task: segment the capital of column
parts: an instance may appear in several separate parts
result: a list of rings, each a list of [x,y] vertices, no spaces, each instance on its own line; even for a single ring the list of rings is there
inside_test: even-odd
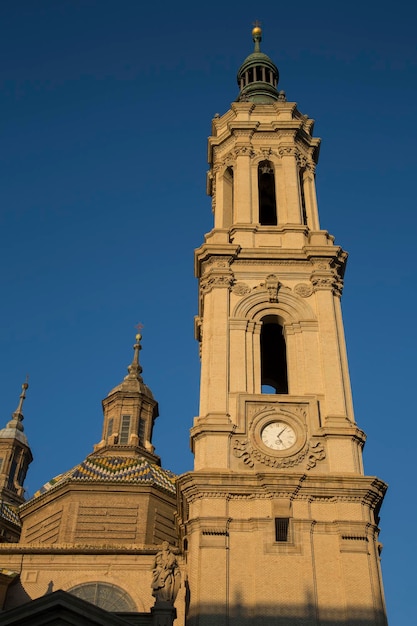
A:
[[[212,270],[203,276],[200,280],[200,286],[201,294],[204,295],[210,292],[215,288],[225,288],[230,289],[234,281],[234,276],[233,272],[229,269],[213,268]]]
[[[290,157],[297,158],[299,154],[298,150],[297,149],[294,145],[288,145],[286,146],[282,146],[278,148],[278,153],[281,158],[286,157]]]
[[[333,270],[329,271],[317,272],[313,272],[310,278],[315,292],[320,291],[331,291],[335,296],[341,297],[343,290],[343,280],[337,272]]]

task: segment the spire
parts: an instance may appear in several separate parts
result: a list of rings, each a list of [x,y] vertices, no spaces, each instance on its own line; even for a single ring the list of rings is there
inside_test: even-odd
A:
[[[269,57],[260,50],[260,44],[262,40],[262,30],[257,20],[252,31],[252,36],[254,44],[254,52],[247,57],[238,71],[237,80],[240,90],[238,101],[251,101],[257,103],[269,103],[278,99],[279,95],[277,89],[279,74],[278,70],[276,66]]]
[[[19,504],[24,501],[24,481],[29,464],[32,462],[33,458],[24,430],[22,422],[24,418],[23,413],[23,405],[28,387],[28,376],[22,385],[22,389],[17,408],[12,414],[12,418],[7,424],[5,428],[0,429],[0,500]],[[1,519],[0,521],[0,531],[1,529]]]
[[[8,423],[8,427],[12,427],[12,424],[16,423],[16,428],[21,431],[25,430],[24,429],[22,423],[24,417],[22,412],[24,400],[26,399],[26,392],[29,386],[28,381],[28,374],[26,380],[22,385],[22,391],[19,397],[19,401],[18,405],[16,409],[12,415],[12,421]]]
[[[140,340],[142,339],[142,335],[139,333],[135,336],[136,342],[133,347],[134,349],[134,353],[132,363],[128,367],[128,374],[125,378],[125,380],[129,379],[134,378],[143,383],[143,380],[141,375],[142,371],[142,367],[140,366],[139,359],[139,353],[142,348],[140,344]]]
[[[139,331],[135,337],[136,341],[133,347],[134,351],[132,361],[127,368],[128,372],[120,384],[113,388],[102,402],[104,415],[102,440],[94,447],[95,452],[113,454],[115,449],[120,453],[134,456],[138,454],[151,454],[153,459],[158,458],[154,454],[154,448],[151,441],[153,424],[158,415],[158,405],[149,388],[143,381],[142,375],[142,368],[139,362],[139,353],[142,348],[141,343],[142,336]],[[138,325],[138,331],[143,325]]]
[[[16,409],[12,414],[12,419],[7,425],[6,429],[14,429],[23,432],[24,428],[22,422],[24,418],[23,413],[22,414],[24,400],[26,399],[26,392],[29,386],[28,381],[28,376],[26,376],[26,381],[22,385],[22,391],[19,397],[19,401],[18,405]]]

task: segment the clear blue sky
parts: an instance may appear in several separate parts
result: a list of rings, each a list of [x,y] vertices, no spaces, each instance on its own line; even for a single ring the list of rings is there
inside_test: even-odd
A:
[[[381,514],[382,559],[390,626],[417,623],[415,595],[415,565],[417,561],[415,477],[416,413],[413,390],[416,385],[416,288],[415,269],[416,217],[414,148],[416,141],[416,8],[406,1],[330,2],[262,3],[259,10],[249,1],[150,3],[128,0],[18,0],[0,3],[1,159],[0,170],[1,248],[0,370],[1,426],[15,409],[26,372],[31,376],[23,423],[35,457],[26,481],[29,496],[47,480],[81,462],[101,436],[101,400],[123,377],[131,358],[136,322],[144,323],[142,359],[145,380],[161,405],[153,439],[164,466],[180,473],[192,467],[187,432],[198,409],[198,347],[193,338],[193,317],[197,311],[196,281],[193,277],[193,252],[212,225],[210,202],[205,195],[206,141],[214,113],[224,113],[237,95],[236,71],[251,49],[251,22],[260,18],[264,28],[263,49],[280,67],[280,88],[316,121],[315,134],[323,140],[317,176],[321,222],[350,253],[343,304],[357,422],[369,434],[365,454],[366,471],[384,479],[391,485]]]

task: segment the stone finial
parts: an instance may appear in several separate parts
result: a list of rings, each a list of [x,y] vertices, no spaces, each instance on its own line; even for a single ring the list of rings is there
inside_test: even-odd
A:
[[[139,353],[142,348],[140,342],[143,336],[138,332],[135,337],[136,341],[133,347],[134,349],[134,353],[133,357],[132,362],[128,367],[128,376],[125,378],[137,378],[141,382],[143,382],[141,374],[142,372],[142,368],[139,362]],[[143,326],[138,324],[138,328]]]
[[[16,409],[12,414],[12,420],[8,423],[7,428],[14,428],[18,430],[23,432],[24,428],[23,428],[22,422],[24,418],[22,410],[23,410],[23,404],[26,397],[26,392],[29,386],[28,381],[28,374],[26,380],[22,385],[22,391],[19,397],[19,401],[18,405]]]

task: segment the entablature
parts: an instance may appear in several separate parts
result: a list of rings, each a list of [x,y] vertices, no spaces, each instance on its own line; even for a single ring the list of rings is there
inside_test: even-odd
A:
[[[320,139],[312,137],[314,121],[298,111],[295,103],[277,102],[267,105],[257,105],[245,103],[233,103],[231,109],[224,116],[213,118],[212,133],[208,140],[208,160],[211,166],[223,153],[229,144],[232,135],[239,143],[243,141],[250,145],[252,140],[264,137],[266,133],[270,133],[268,140],[273,142],[282,141],[283,137],[279,137],[283,133],[284,137],[290,133],[292,141],[297,141],[301,146],[305,145],[312,149],[313,160],[317,162]],[[256,114],[256,119],[251,118]]]
[[[387,484],[375,477],[341,474],[319,474],[289,473],[273,470],[262,472],[252,473],[225,471],[206,471],[202,470],[184,474],[178,478],[178,488],[186,501],[191,502],[203,498],[234,499],[246,498],[250,499],[265,498],[288,498],[295,500],[308,498],[310,500],[330,499],[336,502],[358,502],[375,509],[382,500],[387,488]]]

